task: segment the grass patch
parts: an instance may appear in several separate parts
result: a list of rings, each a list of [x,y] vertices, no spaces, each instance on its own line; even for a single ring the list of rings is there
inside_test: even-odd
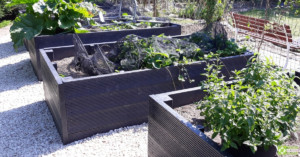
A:
[[[278,8],[274,8],[270,9],[267,15],[269,16],[268,20],[274,22],[281,24],[285,24],[289,25],[292,31],[292,34],[293,38],[296,37],[300,37],[300,17],[299,15],[295,15],[295,12],[288,9]],[[266,19],[265,14],[265,10],[261,10],[256,9],[245,12],[241,12],[239,13],[248,16],[257,18]]]
[[[5,21],[0,22],[0,28],[2,28],[11,24],[11,21],[7,20],[3,20]]]

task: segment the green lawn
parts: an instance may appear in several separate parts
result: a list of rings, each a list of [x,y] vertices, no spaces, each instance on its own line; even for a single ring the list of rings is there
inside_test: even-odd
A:
[[[292,31],[293,38],[296,37],[300,37],[300,15],[295,15],[294,12],[289,10],[277,8],[272,8],[268,13],[268,20],[270,20],[270,21],[282,24],[286,24],[290,26]],[[257,10],[253,10],[245,12],[240,12],[241,14],[253,17],[258,18],[266,19],[265,14],[265,10],[259,10],[255,9]]]
[[[11,21],[5,20],[1,22],[0,23],[0,28],[2,28],[11,24]]]

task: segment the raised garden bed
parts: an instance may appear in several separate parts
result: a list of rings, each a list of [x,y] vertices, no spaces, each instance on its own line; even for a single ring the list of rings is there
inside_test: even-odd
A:
[[[172,35],[181,35],[181,26],[176,24],[171,23],[167,23],[165,27],[150,28],[144,29],[134,29],[115,31],[104,31],[100,32],[86,33],[78,34],[80,38],[84,44],[96,43],[105,42],[116,41],[127,35],[131,34],[135,34],[144,37],[149,37],[153,35],[158,35],[162,34],[174,36]],[[29,52],[34,71],[37,76],[38,80],[42,80],[41,71],[40,54],[38,50],[43,48],[50,47],[73,45],[72,38],[74,34],[59,34],[57,35],[42,35],[35,37],[31,40],[24,40],[24,44]]]
[[[196,105],[190,105],[203,99],[206,94],[200,87],[196,87],[188,89],[153,95],[150,95],[149,115],[148,120],[148,156],[154,157],[159,156],[171,157],[178,156],[234,156],[228,152],[238,153],[235,149],[231,148],[223,152],[221,150],[219,141],[210,139],[208,132],[204,131],[203,126],[199,124],[197,117],[194,117],[195,113],[185,110],[190,108],[196,109]],[[276,147],[271,147],[268,152],[263,151],[261,146],[255,156],[267,157],[268,156],[272,157],[276,155]],[[250,150],[245,148],[242,150],[250,151],[248,154],[249,156],[253,155]],[[300,85],[300,83],[295,80],[298,85]],[[245,156],[240,154],[235,156]],[[298,72],[295,73],[299,76]],[[190,115],[192,115],[192,119]]]
[[[198,86],[200,81],[206,78],[201,74],[206,66],[206,62],[196,62],[185,66],[191,78],[195,80],[193,83],[179,81],[178,78],[181,70],[177,66],[152,70],[138,70],[94,76],[90,76],[81,78],[64,77],[60,77],[56,69],[57,65],[55,61],[74,56],[75,54],[73,45],[62,47],[40,49],[41,55],[41,68],[46,101],[49,107],[64,144],[102,132],[106,132],[112,129],[133,125],[140,124],[147,121],[148,109],[148,97],[149,95]],[[244,68],[248,59],[254,54],[248,53],[243,55],[221,58],[227,68],[222,70],[222,72],[228,79],[231,71]],[[84,45],[90,53],[94,53],[94,49],[95,45]],[[114,44],[115,43],[103,43],[99,45]]]
[[[295,75],[299,78],[295,78],[295,82],[299,85],[300,85],[300,71],[296,71],[295,73],[297,74]]]

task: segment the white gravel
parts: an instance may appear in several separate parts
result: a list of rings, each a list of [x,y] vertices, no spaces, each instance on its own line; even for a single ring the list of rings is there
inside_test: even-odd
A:
[[[140,125],[118,129],[107,133],[94,135],[94,136],[65,145],[63,145],[55,126],[51,115],[44,100],[43,85],[39,82],[34,74],[30,61],[28,52],[23,48],[19,49],[18,53],[14,53],[9,33],[9,27],[0,28],[0,156],[76,156],[118,156],[138,157],[147,156],[147,133],[148,129],[147,124]]]

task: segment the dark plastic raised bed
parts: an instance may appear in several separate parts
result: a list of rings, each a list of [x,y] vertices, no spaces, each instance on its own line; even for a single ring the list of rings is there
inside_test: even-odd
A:
[[[300,71],[296,71],[295,73],[298,78],[295,78],[295,82],[300,86]]]
[[[150,95],[149,106],[148,129],[148,156],[151,157],[189,157],[200,156],[206,157],[229,156],[234,156],[241,157],[239,156],[260,157],[275,157],[277,149],[274,146],[270,147],[268,151],[264,151],[262,147],[259,147],[257,152],[253,155],[250,149],[246,147],[238,150],[233,149],[229,149],[224,152],[221,152],[220,146],[215,143],[200,130],[204,126],[194,126],[188,121],[174,110],[172,109],[191,104],[201,100],[205,96],[205,92],[199,87],[192,88],[160,94]]]
[[[41,49],[41,67],[43,75],[44,87],[46,101],[51,112],[64,144],[102,132],[106,132],[110,130],[122,127],[139,124],[147,122],[148,110],[148,97],[149,95],[198,86],[200,81],[206,78],[200,74],[204,72],[205,62],[195,62],[194,64],[186,65],[188,71],[191,78],[195,80],[195,83],[182,82],[178,81],[180,69],[177,67],[171,67],[154,70],[139,70],[95,76],[73,79],[75,78],[63,78],[59,76],[52,61],[59,60],[66,57],[74,56],[73,46],[61,47],[47,49]],[[223,74],[228,77],[231,70],[244,68],[248,60],[253,54],[249,53],[245,55],[221,58],[228,69],[223,69]],[[89,51],[93,51],[94,45],[85,45]]]
[[[135,34],[144,37],[149,37],[153,35],[158,35],[162,34],[174,36],[175,35],[180,35],[181,33],[181,26],[177,24],[169,23],[169,26],[163,27],[144,29],[114,31],[98,32],[78,34],[83,43],[86,44],[105,42],[116,41],[127,35],[131,34]],[[31,40],[24,40],[25,47],[26,47],[29,52],[34,71],[37,76],[38,80],[42,80],[41,72],[40,53],[38,53],[38,50],[43,48],[50,47],[73,45],[72,39],[73,35],[71,34],[60,34],[56,35],[46,35],[38,36]]]
[[[198,128],[194,126],[183,117],[172,109],[175,108],[190,104],[196,102],[200,100],[205,96],[205,92],[198,87],[187,89],[160,94],[154,95],[150,95],[149,113],[148,120],[148,157],[158,157],[162,156],[167,157],[182,157],[180,156],[188,157],[199,156],[208,157],[214,157],[231,156],[226,152],[221,152],[220,147],[204,134],[200,129],[201,127]]]

